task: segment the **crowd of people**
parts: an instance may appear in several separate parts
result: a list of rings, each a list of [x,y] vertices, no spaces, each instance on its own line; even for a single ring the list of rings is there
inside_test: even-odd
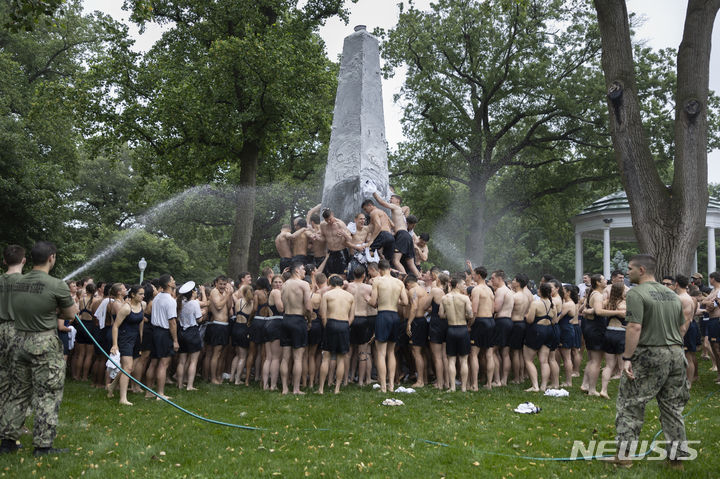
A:
[[[56,257],[51,243],[36,245],[31,253],[34,270],[22,274],[26,251],[16,244],[5,248],[4,261],[8,269],[0,285],[0,329],[3,353],[0,381],[2,452],[11,449],[25,414],[23,406],[34,384],[25,373],[20,393],[13,385],[20,367],[39,367],[17,350],[19,338],[41,330],[54,376],[54,397],[46,390],[38,407],[51,413],[40,429],[54,429],[66,368],[73,379],[106,389],[111,398],[118,389],[120,403],[129,406],[128,391],[143,392],[104,357],[107,351],[132,376],[166,398],[166,384],[194,392],[196,375],[213,384],[229,383],[248,386],[255,380],[265,390],[299,394],[316,387],[320,395],[330,385],[336,394],[350,382],[362,387],[375,382],[383,393],[406,380],[415,388],[433,385],[436,389],[455,391],[501,388],[511,383],[528,383],[527,392],[572,386],[576,376],[584,393],[609,399],[608,383],[620,377],[638,343],[626,346],[626,328],[632,329],[641,313],[629,311],[629,290],[622,271],[614,271],[609,284],[601,274],[585,275],[581,285],[565,284],[546,274],[536,284],[521,272],[509,278],[502,269],[490,270],[467,262],[465,270],[453,273],[434,266],[426,269],[428,235],[413,233],[416,221],[396,195],[387,203],[375,194],[375,199],[391,216],[369,199],[349,226],[319,206],[282,228],[275,241],[280,258],[279,269],[266,268],[257,279],[245,271],[236,280],[220,275],[210,285],[196,285],[192,280],[178,286],[170,273],[136,285],[83,279],[64,283],[48,275]],[[708,275],[712,290],[702,286],[702,275],[665,277],[651,297],[682,304],[682,324],[676,328],[683,337],[689,383],[698,378],[697,347],[701,348],[716,370],[720,353],[720,272]],[[52,448],[53,431],[36,441],[36,448]],[[659,339],[664,346],[679,346],[673,335]],[[63,356],[59,373],[56,348],[61,342]],[[635,263],[650,270],[655,264],[638,258]],[[585,350],[588,361],[581,372]]]

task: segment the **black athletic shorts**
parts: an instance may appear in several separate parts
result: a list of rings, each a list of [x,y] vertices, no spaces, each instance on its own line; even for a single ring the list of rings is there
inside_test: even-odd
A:
[[[164,358],[172,356],[176,353],[173,348],[173,341],[169,329],[162,328],[154,325],[153,330],[153,336],[154,352],[157,358]]]
[[[512,327],[509,340],[509,345],[511,349],[516,350],[522,350],[524,342],[527,323],[523,320],[518,321],[513,321]]]
[[[330,251],[329,255],[324,271],[327,276],[334,274],[338,274],[340,275],[345,274],[347,266],[347,259],[344,248],[343,250],[334,251]]]
[[[486,349],[493,346],[494,333],[495,325],[495,321],[493,317],[476,317],[471,329],[470,334],[471,345],[479,348]]]
[[[398,342],[403,331],[403,324],[397,312],[384,310],[385,311],[378,311],[377,318],[375,324],[375,334],[377,342],[391,342],[396,343]]]
[[[231,343],[233,347],[249,348],[250,342],[249,332],[249,328],[247,323],[241,323],[235,322],[231,327]]]
[[[279,268],[281,274],[286,268],[287,268],[291,267],[293,259],[291,258],[282,258],[280,259]]]
[[[322,341],[323,330],[322,326],[322,322],[320,318],[315,318],[317,319],[312,320],[310,329],[308,332],[308,345],[319,345]]]
[[[213,346],[224,346],[229,344],[230,330],[230,324],[220,324],[212,323],[207,326],[205,334],[205,344]]]
[[[465,356],[469,354],[471,348],[469,331],[467,327],[462,325],[457,325],[453,326],[448,326],[446,342],[446,355],[454,357],[457,356]]]
[[[410,344],[414,346],[424,347],[428,342],[429,326],[427,319],[423,316],[414,318],[411,324],[411,329]]]
[[[200,335],[200,330],[199,326],[193,326],[183,330],[181,327],[178,332],[179,352],[182,353],[191,354],[202,350],[202,341]]]
[[[526,328],[525,343],[526,346],[536,351],[540,350],[542,346],[547,346],[549,349],[553,341],[553,329],[551,325],[544,325],[533,323]]]
[[[429,342],[437,344],[441,344],[446,342],[448,326],[447,320],[442,319],[438,316],[434,315],[431,315],[429,326]]]
[[[304,265],[308,264],[308,262],[312,260],[312,256],[302,255],[296,255],[291,258],[291,264],[293,264],[297,262],[301,263]],[[281,274],[283,270],[284,269],[281,269]]]
[[[603,347],[605,339],[606,322],[606,318],[602,317],[597,317],[594,319],[583,318],[583,334],[585,341],[586,349],[589,351],[603,351]]]
[[[501,348],[509,346],[512,329],[513,325],[512,319],[508,317],[500,317],[495,319],[495,325],[494,332],[493,345]]]
[[[282,336],[282,324],[281,326],[282,318],[280,317],[271,317],[271,319],[266,320],[265,333],[265,342],[271,342],[277,340],[281,340]]]
[[[94,344],[91,338],[91,336],[97,337],[97,333],[99,330],[95,324],[93,320],[81,320],[82,324],[76,327],[77,332],[76,337],[76,343],[81,344]],[[86,333],[85,328],[88,330],[88,333]],[[84,325],[85,329],[81,326]]]
[[[624,353],[625,345],[625,330],[618,330],[606,329],[604,342],[603,347],[603,351],[606,353],[615,355]]]
[[[365,344],[369,342],[372,336],[372,333],[370,329],[370,324],[367,316],[355,316],[353,322],[350,326],[350,343],[353,345]]]
[[[333,354],[344,354],[348,352],[350,347],[350,328],[347,321],[342,321],[329,318],[326,323],[324,331],[324,336],[321,349],[329,352]]]
[[[67,356],[68,355],[70,354],[69,343],[69,332],[63,331],[59,331],[58,336],[62,344],[63,348],[63,354]]]
[[[300,315],[296,315],[286,314],[281,321],[281,346],[286,347],[291,347],[295,349],[306,347],[308,343],[308,337],[307,322],[304,316]]]
[[[394,247],[395,240],[394,236],[390,232],[386,231],[381,231],[377,236],[371,245],[369,249],[373,251],[380,250],[385,259],[392,261],[395,245]]]
[[[132,357],[138,357],[135,355],[136,349],[136,345],[139,341],[139,332],[137,329],[133,328],[129,330],[123,330],[121,327],[118,333],[118,348],[121,356]]]
[[[399,230],[395,236],[394,248],[394,252],[398,252],[402,254],[402,260],[404,261],[407,259],[414,259],[414,244],[411,236],[407,230]]]
[[[710,318],[707,322],[707,336],[711,342],[720,342],[720,318]]]
[[[141,341],[139,347],[139,352],[146,351],[153,351],[153,326],[149,320],[143,323],[143,328]]]

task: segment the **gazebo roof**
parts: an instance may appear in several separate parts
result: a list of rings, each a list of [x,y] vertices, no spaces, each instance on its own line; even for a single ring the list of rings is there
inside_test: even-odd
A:
[[[575,231],[588,239],[602,239],[602,230],[609,226],[612,231],[613,241],[627,241],[632,242],[636,241],[633,230],[629,203],[625,190],[620,190],[596,200],[570,220],[575,226]],[[706,227],[720,228],[720,198],[710,197],[707,210],[706,221]]]

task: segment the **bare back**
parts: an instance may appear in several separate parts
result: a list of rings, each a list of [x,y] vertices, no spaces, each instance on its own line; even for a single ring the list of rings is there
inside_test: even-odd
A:
[[[310,297],[311,293],[308,283],[303,280],[295,278],[291,278],[284,283],[282,289],[281,296],[285,314],[300,315],[304,315],[306,311],[310,309]]]
[[[339,287],[335,287],[323,295],[320,310],[324,320],[333,319],[340,321],[347,321],[351,323],[354,318],[354,298],[352,294]]]
[[[455,292],[451,292],[443,297],[441,304],[441,316],[445,316],[447,318],[448,326],[466,326],[468,318],[472,316],[472,308],[470,300],[467,296]]]
[[[529,301],[527,297],[523,291],[518,291],[513,294],[513,305],[512,309],[511,316],[512,321],[523,321],[526,313],[529,306]]]
[[[275,237],[275,244],[278,255],[282,258],[288,258],[292,256],[290,241],[290,233],[287,231],[282,231]]]
[[[473,288],[471,295],[473,315],[476,317],[492,317],[494,312],[494,295],[492,291],[483,281]]]
[[[355,281],[350,283],[346,287],[346,291],[354,296],[355,316],[373,316],[377,314],[377,310],[368,303],[367,298],[372,294],[372,287],[371,285]]]
[[[374,279],[372,289],[372,296],[377,300],[377,309],[380,311],[398,311],[398,302],[404,297],[403,305],[407,305],[407,298],[404,285],[401,281],[387,274]]]

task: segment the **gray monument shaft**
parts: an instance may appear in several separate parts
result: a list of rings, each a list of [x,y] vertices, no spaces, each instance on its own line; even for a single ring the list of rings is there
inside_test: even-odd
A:
[[[388,197],[389,181],[381,82],[378,40],[367,32],[364,26],[357,26],[354,33],[345,38],[341,62],[328,157],[324,182],[322,204],[332,210],[337,217],[347,222],[359,212],[363,200],[362,185],[368,180],[373,181],[383,199]]]

